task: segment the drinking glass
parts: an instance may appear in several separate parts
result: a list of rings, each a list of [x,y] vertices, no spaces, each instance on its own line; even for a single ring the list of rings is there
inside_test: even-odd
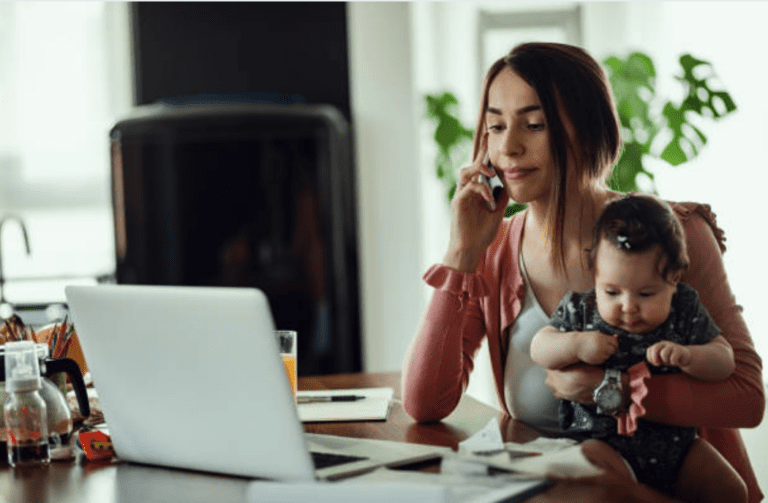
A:
[[[297,398],[297,332],[289,330],[279,330],[275,332],[280,352],[290,384],[292,393],[295,402]]]

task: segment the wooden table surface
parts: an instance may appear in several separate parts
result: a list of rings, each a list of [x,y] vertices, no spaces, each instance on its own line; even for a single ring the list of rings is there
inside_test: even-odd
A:
[[[370,387],[392,387],[395,391],[394,399],[395,403],[387,421],[374,422],[322,423],[305,424],[305,431],[310,432],[379,439],[434,445],[447,446],[456,449],[459,442],[465,440],[485,426],[492,418],[497,417],[506,427],[505,440],[519,442],[531,440],[539,436],[536,431],[522,423],[509,420],[497,410],[482,403],[468,396],[464,397],[453,414],[440,422],[428,423],[417,423],[403,410],[400,392],[399,373],[380,373],[378,374],[347,374],[327,376],[320,378],[300,378],[300,389],[306,390],[359,388]]]
[[[480,430],[495,416],[498,420],[504,441],[523,443],[541,436],[538,432],[525,424],[515,420],[495,409],[465,395],[454,412],[442,421],[433,423],[417,423],[406,414],[402,406],[399,373],[380,374],[349,374],[300,379],[300,389],[335,389],[388,386],[395,389],[395,404],[387,422],[337,423],[305,425],[305,431],[391,440],[446,446],[456,449],[458,444]],[[547,490],[528,499],[526,503],[614,503],[618,502],[675,503],[669,499],[642,485],[609,474],[590,480],[559,481]]]
[[[45,468],[10,468],[3,453],[0,457],[0,503],[195,503],[200,502],[243,503],[250,479],[118,462],[89,462],[81,455],[70,461],[55,461]],[[377,387],[387,386],[395,389],[395,401],[388,421],[369,422],[317,423],[303,425],[306,432],[310,432],[448,446],[455,449],[458,443],[476,433],[494,417],[499,418],[505,440],[523,442],[539,436],[534,430],[467,396],[462,400],[454,413],[440,423],[418,424],[404,412],[400,398],[399,373],[353,374],[299,378],[299,389],[308,390]],[[665,501],[644,487],[609,477],[590,481],[560,482],[528,501],[535,502]],[[434,471],[438,465],[432,467],[420,465],[419,469]]]

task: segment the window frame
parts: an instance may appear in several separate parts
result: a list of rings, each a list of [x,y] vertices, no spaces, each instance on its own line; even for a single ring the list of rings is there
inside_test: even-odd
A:
[[[484,59],[485,49],[485,35],[488,31],[503,29],[509,30],[539,28],[550,28],[554,27],[562,29],[569,44],[583,46],[583,8],[577,4],[572,7],[546,10],[519,11],[515,12],[511,11],[501,12],[480,9],[477,14],[477,74],[481,82],[487,69]]]

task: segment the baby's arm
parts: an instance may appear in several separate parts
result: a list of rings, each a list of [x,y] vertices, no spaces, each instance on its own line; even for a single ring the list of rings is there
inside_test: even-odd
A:
[[[565,332],[549,325],[541,329],[534,337],[531,342],[531,358],[537,363],[548,369],[561,369],[575,363],[583,362],[595,365],[599,365],[609,358],[617,349],[618,343],[616,336],[611,336],[595,331],[573,331]]]
[[[649,363],[658,366],[664,365],[679,367],[684,373],[701,380],[708,381],[719,381],[728,378],[735,369],[735,364],[732,347],[722,335],[719,335],[707,343],[694,345],[682,345],[668,341],[661,341],[649,347],[645,355]]]

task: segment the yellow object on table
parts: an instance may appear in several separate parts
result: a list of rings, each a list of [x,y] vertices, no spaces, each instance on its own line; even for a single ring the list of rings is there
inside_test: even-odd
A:
[[[78,365],[83,375],[88,371],[88,368],[84,358],[77,334],[76,328],[71,335],[71,340],[67,352],[63,356],[73,359]],[[37,342],[50,344],[50,340],[53,335],[55,326],[60,328],[60,324],[51,324],[39,329],[36,333]]]

